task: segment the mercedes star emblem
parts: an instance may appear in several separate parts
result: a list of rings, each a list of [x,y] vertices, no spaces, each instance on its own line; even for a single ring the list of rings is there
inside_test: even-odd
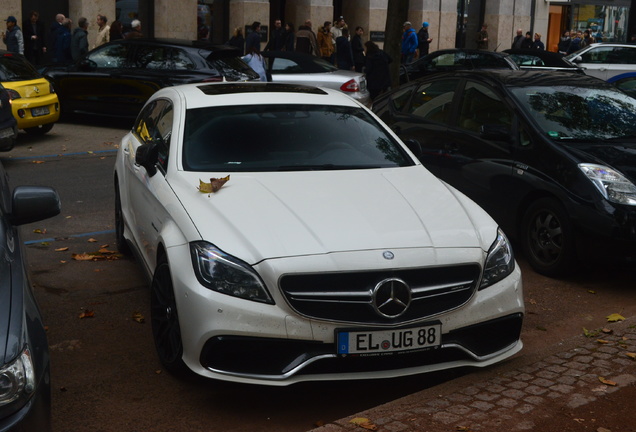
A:
[[[396,278],[391,278],[380,281],[375,287],[373,291],[373,306],[377,313],[383,317],[390,318],[396,318],[403,314],[408,308],[411,302],[411,289],[403,280]]]

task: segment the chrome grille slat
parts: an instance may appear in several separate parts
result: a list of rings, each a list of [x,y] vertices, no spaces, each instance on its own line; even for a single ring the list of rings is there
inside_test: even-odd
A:
[[[281,291],[292,308],[302,315],[311,318],[355,323],[392,324],[412,321],[454,309],[468,301],[475,290],[480,273],[480,267],[474,263],[460,266],[402,270],[285,275],[281,278],[280,285]],[[395,318],[381,317],[373,307],[373,290],[376,284],[388,278],[398,278],[408,284],[412,292],[412,303],[407,312]]]

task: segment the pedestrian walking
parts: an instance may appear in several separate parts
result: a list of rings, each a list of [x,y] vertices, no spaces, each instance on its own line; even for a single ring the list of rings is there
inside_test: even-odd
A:
[[[372,100],[391,87],[391,81],[389,65],[392,61],[391,57],[382,50],[379,47],[374,41],[368,41],[364,43],[366,52],[365,59],[365,73],[367,82],[367,86]]]
[[[85,17],[81,17],[78,21],[78,26],[73,32],[71,39],[71,56],[73,61],[77,61],[88,52],[88,21]]]
[[[407,64],[412,62],[414,58],[416,51],[418,47],[418,39],[415,31],[412,27],[411,22],[407,21],[403,24],[404,33],[403,31],[401,46],[402,63]]]
[[[334,65],[334,54],[335,50],[333,41],[330,32],[332,24],[330,21],[325,21],[322,27],[319,28],[317,36],[317,41],[321,57],[325,60]]]
[[[347,70],[354,70],[354,61],[352,48],[351,43],[349,40],[349,31],[345,27],[342,31],[342,35],[336,39],[336,62],[338,69]]]
[[[104,15],[98,14],[96,22],[98,27],[97,36],[96,41],[94,47],[97,47],[109,42],[110,40],[110,27],[107,23],[109,19]]]
[[[255,48],[260,54],[261,48],[260,46],[261,42],[261,37],[260,33],[261,27],[261,23],[257,21],[254,21],[251,26],[251,32],[247,34],[246,39],[245,46],[245,50],[247,54],[251,53]]]
[[[429,22],[423,22],[421,28],[418,32],[418,45],[419,57],[423,57],[423,56],[428,54],[429,52],[430,43],[432,42],[432,38],[430,37],[428,27],[429,29]]]
[[[488,39],[487,24],[483,23],[481,30],[477,33],[477,45],[478,49],[484,50],[488,50]]]
[[[362,38],[364,31],[361,26],[356,27],[354,36],[351,39],[351,49],[353,54],[354,68],[356,72],[362,72],[365,64],[365,59],[364,46]]]
[[[267,51],[278,51],[282,50],[284,41],[284,31],[281,20],[277,19],[274,23],[274,27],[271,31],[269,40],[264,50]]]

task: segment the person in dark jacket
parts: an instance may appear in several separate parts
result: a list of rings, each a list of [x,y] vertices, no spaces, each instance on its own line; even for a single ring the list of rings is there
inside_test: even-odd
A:
[[[377,44],[372,41],[367,41],[365,44],[366,53],[365,60],[365,71],[368,89],[372,100],[391,87],[391,81],[389,65],[392,61],[391,57],[382,50],[381,50]]]
[[[418,45],[419,57],[422,57],[428,54],[429,52],[430,43],[432,42],[432,38],[430,37],[428,29],[430,24],[427,22],[423,22],[422,26],[418,32],[417,37],[418,35]]]
[[[260,36],[261,22],[255,21],[251,26],[251,32],[246,36],[245,51],[246,53],[252,52],[255,48],[260,54],[261,50],[261,34]]]
[[[88,52],[88,21],[85,17],[81,17],[78,21],[78,26],[73,32],[71,40],[71,56],[73,61],[77,61],[84,55]]]
[[[529,32],[526,32],[525,37],[521,45],[521,48],[524,49],[532,49],[533,47],[533,41],[531,32],[527,31]]]
[[[110,41],[123,39],[124,38],[123,33],[123,26],[121,22],[122,21],[116,20],[114,21],[113,21],[110,27],[109,34],[109,39]]]
[[[24,53],[25,57],[34,65],[40,65],[46,52],[46,33],[44,23],[39,20],[39,13],[36,11],[32,11],[29,16],[29,20],[23,23],[23,32],[25,48]]]
[[[54,50],[54,61],[58,64],[68,64],[72,63],[71,48],[71,20],[65,17],[64,20],[56,31],[56,34]]]
[[[564,55],[567,54],[568,49],[571,42],[570,35],[570,33],[567,29],[563,34],[558,44],[558,48],[557,49],[559,53]]]
[[[545,48],[544,44],[541,40],[541,34],[539,33],[535,33],[534,38],[534,40],[532,48],[535,49],[541,50],[545,50]]]
[[[240,52],[240,56],[243,56],[245,52],[245,41],[241,27],[236,27],[231,38],[229,40],[227,44],[234,47],[238,48]]]
[[[284,29],[282,28],[282,24],[280,19],[276,19],[274,25],[274,29],[272,29],[270,34],[270,38],[264,50],[267,51],[278,51],[282,50],[284,41]]]
[[[20,28],[17,24],[17,21],[15,17],[9,16],[6,20],[7,31],[2,33],[3,40],[7,47],[7,51],[20,54],[24,54],[24,41],[23,34]]]
[[[354,61],[351,43],[349,40],[349,33],[348,29],[344,28],[342,30],[342,36],[336,37],[336,61],[338,69],[347,70],[354,70]]]
[[[511,49],[521,49],[524,38],[523,33],[521,28],[518,28],[516,32],[516,36],[514,37],[513,42],[511,46]]]
[[[362,27],[358,26],[355,30],[355,34],[351,40],[351,49],[353,54],[354,66],[356,72],[362,72],[365,62],[364,45],[362,39],[362,35],[365,33]]]
[[[285,25],[283,48],[281,48],[285,51],[295,51],[295,31],[294,24],[288,21]]]

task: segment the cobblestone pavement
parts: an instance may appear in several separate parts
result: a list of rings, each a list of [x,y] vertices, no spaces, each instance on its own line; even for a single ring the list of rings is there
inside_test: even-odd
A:
[[[315,432],[339,432],[352,430],[403,431],[499,431],[566,430],[554,424],[545,430],[545,420],[566,410],[574,411],[586,406],[593,408],[594,403],[627,388],[633,396],[636,382],[636,322],[632,319],[609,326],[611,334],[601,333],[592,337],[577,337],[559,349],[548,350],[544,358],[525,360],[522,354],[513,361],[514,368],[498,365],[485,372],[470,373],[460,378],[460,382],[429,389],[314,429]],[[626,419],[624,413],[621,431],[636,431],[636,401],[631,399],[624,404],[631,413]],[[581,424],[571,430],[611,431],[598,423],[591,429]],[[368,419],[368,424],[358,425],[359,419]],[[573,418],[583,423],[584,419]]]

